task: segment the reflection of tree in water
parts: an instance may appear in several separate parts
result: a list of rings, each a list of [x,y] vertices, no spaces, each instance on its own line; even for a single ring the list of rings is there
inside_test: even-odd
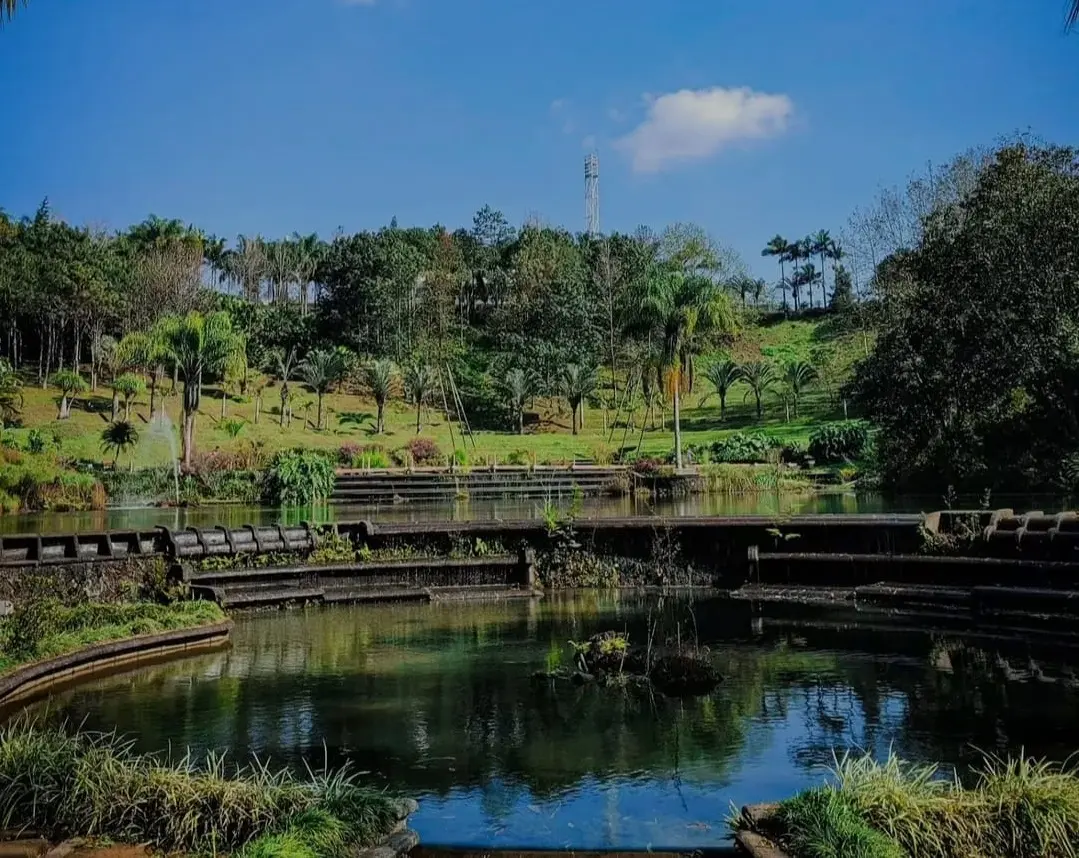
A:
[[[633,642],[646,640],[646,611],[639,599],[590,595],[582,599],[551,599],[547,604],[413,607],[287,613],[241,621],[232,651],[140,671],[80,689],[67,698],[70,717],[99,729],[118,725],[147,749],[183,746],[230,748],[236,756],[251,750],[284,762],[322,764],[324,741],[331,765],[347,760],[406,791],[445,794],[454,787],[483,787],[482,803],[493,819],[503,818],[527,791],[539,802],[553,802],[583,780],[649,774],[688,783],[724,784],[743,764],[775,742],[773,726],[786,724],[789,757],[798,768],[830,764],[834,747],[856,746],[884,752],[890,743],[911,758],[962,762],[971,742],[987,749],[1032,745],[1036,736],[1063,742],[1077,693],[1059,683],[1010,681],[993,656],[954,646],[946,666],[925,635],[910,638],[857,631],[777,630],[752,638],[743,607],[717,600],[698,603],[696,619],[718,669],[728,678],[715,695],[681,702],[651,699],[592,686],[536,689],[529,676],[569,640],[608,628],[625,629]],[[615,834],[617,797],[609,792],[608,828]]]

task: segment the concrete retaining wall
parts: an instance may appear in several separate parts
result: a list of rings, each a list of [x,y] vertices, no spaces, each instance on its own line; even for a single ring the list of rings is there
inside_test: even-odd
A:
[[[111,671],[217,649],[227,645],[233,624],[228,620],[219,623],[135,637],[89,646],[74,652],[30,664],[16,669],[0,678],[0,713],[16,704],[23,704],[40,695]]]

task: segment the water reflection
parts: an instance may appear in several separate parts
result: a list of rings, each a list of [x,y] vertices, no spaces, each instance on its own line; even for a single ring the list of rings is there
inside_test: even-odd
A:
[[[512,604],[318,609],[241,618],[230,651],[130,673],[72,691],[49,703],[51,709],[93,728],[118,729],[137,738],[139,748],[230,748],[234,755],[258,754],[293,765],[350,762],[374,778],[422,799],[415,826],[428,844],[584,848],[706,846],[721,842],[728,803],[774,799],[820,779],[836,748],[855,746],[885,753],[890,745],[909,758],[939,760],[962,769],[977,758],[974,748],[1064,756],[1074,751],[1074,715],[1079,698],[1065,656],[1035,653],[1022,644],[1002,644],[988,650],[917,631],[865,632],[848,622],[823,626],[753,621],[749,606],[714,597],[696,602],[698,631],[726,680],[714,696],[682,702],[658,701],[589,687],[569,687],[552,694],[531,685],[530,674],[567,654],[566,642],[605,628],[626,629],[633,640],[646,640],[648,602],[626,596],[589,594]]]

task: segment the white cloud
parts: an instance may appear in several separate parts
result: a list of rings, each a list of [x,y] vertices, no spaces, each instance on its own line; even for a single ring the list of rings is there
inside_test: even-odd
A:
[[[568,104],[568,100],[563,98],[556,98],[551,103],[549,109],[552,114],[559,114]]]
[[[697,90],[682,90],[657,96],[645,95],[648,111],[645,120],[630,133],[616,141],[616,146],[629,153],[634,171],[642,173],[658,172],[676,163],[712,157],[728,144],[738,141],[773,137],[783,132],[793,111],[793,103],[787,95],[759,93],[747,88],[713,88]]]

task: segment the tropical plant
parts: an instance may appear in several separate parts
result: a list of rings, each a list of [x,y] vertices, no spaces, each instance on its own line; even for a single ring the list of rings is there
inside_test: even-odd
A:
[[[675,458],[678,469],[683,465],[680,419],[680,397],[692,377],[694,353],[702,335],[733,330],[735,323],[733,312],[728,298],[713,281],[705,277],[660,267],[644,280],[633,325],[657,339],[659,346],[659,357],[666,389],[672,397],[675,440]]]
[[[783,309],[787,310],[787,282],[785,274],[785,263],[787,260],[787,253],[790,245],[788,241],[778,234],[772,238],[761,252],[761,256],[775,257],[779,264],[781,273],[779,284],[783,297]]]
[[[816,367],[806,361],[791,361],[784,367],[783,380],[791,401],[795,418],[798,417],[799,398],[807,387],[819,378],[819,373]]]
[[[740,369],[740,378],[750,388],[745,397],[748,398],[751,394],[755,400],[757,420],[762,418],[762,395],[775,384],[778,379],[775,366],[769,362],[759,361],[754,361],[741,364]]]
[[[285,426],[289,416],[289,402],[291,394],[289,383],[298,371],[299,363],[296,348],[294,347],[288,350],[280,349],[274,351],[270,357],[270,371],[276,376],[280,383],[279,393],[280,399],[280,426]]]
[[[326,500],[333,491],[335,480],[334,460],[330,455],[321,451],[294,449],[282,451],[276,455],[269,468],[267,491],[271,502],[280,505],[312,505]]]
[[[826,423],[816,428],[810,436],[808,450],[809,454],[818,462],[828,464],[861,459],[869,446],[869,434],[866,425],[862,421],[851,420]]]
[[[812,253],[819,257],[820,261],[821,307],[825,306],[826,302],[824,280],[826,261],[830,257],[834,243],[828,230],[821,229],[807,240]]]
[[[376,428],[376,434],[381,434],[385,432],[385,406],[392,392],[395,368],[393,363],[388,360],[382,359],[373,361],[366,365],[364,369],[364,375],[365,381],[377,405]]]
[[[313,349],[298,366],[298,370],[307,385],[313,389],[317,397],[317,412],[316,429],[323,429],[323,398],[331,386],[340,381],[347,371],[349,364],[349,353],[341,348],[332,350]]]
[[[578,434],[578,412],[583,402],[596,388],[598,380],[595,368],[574,363],[569,363],[563,369],[560,384],[561,390],[571,408],[571,418],[572,434]]]
[[[101,445],[104,452],[112,452],[114,459],[114,469],[121,454],[134,448],[139,440],[139,434],[137,428],[127,419],[120,421],[115,421],[107,425],[101,434]],[[131,469],[133,470],[134,463],[132,460]]]
[[[224,371],[229,362],[235,360],[240,346],[228,313],[220,311],[205,314],[193,311],[184,316],[172,316],[164,319],[161,328],[162,344],[183,382],[182,460],[185,467],[190,467],[195,447],[195,428],[204,374]]]
[[[234,439],[238,437],[246,425],[246,421],[236,418],[231,418],[219,421],[218,428],[225,432],[228,437]]]
[[[534,376],[519,367],[508,370],[503,380],[502,388],[513,424],[519,434],[524,434],[524,411],[527,401],[533,394],[535,387]]]
[[[732,386],[741,379],[741,367],[729,359],[723,359],[708,366],[705,371],[705,376],[713,386],[715,395],[719,396],[720,404],[720,419],[724,420],[726,398]],[[709,394],[702,402],[706,400],[713,394]]]
[[[124,421],[129,422],[131,418],[131,406],[134,399],[145,390],[145,384],[139,377],[131,373],[124,373],[112,380],[113,395],[122,399],[124,408]]]
[[[52,384],[62,392],[58,405],[58,419],[62,420],[70,417],[70,409],[78,395],[86,391],[88,387],[86,380],[77,372],[70,370],[60,370],[52,376]]]
[[[20,416],[24,401],[19,377],[8,361],[0,359],[0,432],[5,424],[16,421]]]
[[[438,378],[434,369],[429,365],[416,361],[406,367],[403,374],[403,381],[407,395],[416,407],[416,429],[417,435],[421,430],[423,405],[437,388]]]
[[[159,325],[147,331],[133,332],[123,337],[116,346],[115,361],[119,366],[136,368],[145,373],[149,379],[147,387],[149,394],[149,412],[152,420],[158,413],[158,389],[164,378],[165,366],[170,357],[163,335],[164,331],[163,326]]]

